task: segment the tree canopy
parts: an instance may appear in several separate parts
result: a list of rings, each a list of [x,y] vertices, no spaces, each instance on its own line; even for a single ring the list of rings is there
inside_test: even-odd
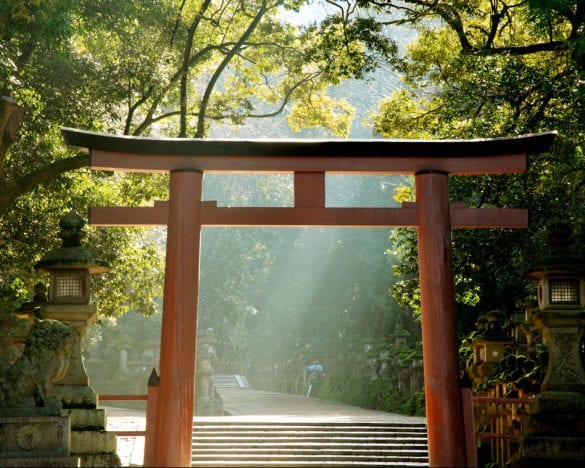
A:
[[[403,76],[404,86],[382,102],[372,119],[376,134],[387,137],[428,138],[463,138],[509,136],[557,129],[560,137],[550,153],[530,157],[528,175],[450,178],[451,199],[473,206],[528,207],[530,211],[530,227],[528,232],[506,231],[456,231],[453,236],[459,302],[465,310],[485,311],[497,307],[511,312],[518,303],[530,297],[534,288],[522,281],[521,274],[526,263],[543,245],[543,226],[557,219],[572,222],[582,238],[583,234],[582,208],[585,183],[585,161],[582,156],[585,130],[585,3],[575,0],[531,0],[511,3],[498,0],[484,0],[445,2],[419,0],[375,1],[360,0],[359,4],[382,14],[384,25],[409,24],[418,30],[418,38],[392,60]],[[398,269],[404,276],[395,293],[405,304],[417,310],[416,247],[413,235],[401,234],[403,264]],[[467,314],[472,324],[474,314]]]
[[[0,286],[2,304],[8,307],[22,299],[28,289],[22,278],[30,277],[30,264],[47,249],[46,241],[52,237],[59,216],[71,208],[83,213],[91,205],[135,205],[166,196],[165,176],[117,175],[87,171],[88,155],[63,149],[58,128],[64,126],[132,135],[205,137],[213,122],[241,123],[286,112],[293,130],[316,125],[335,135],[347,134],[354,110],[344,99],[334,99],[327,94],[328,85],[350,77],[359,77],[374,67],[376,58],[393,52],[392,42],[383,35],[381,25],[347,17],[330,19],[300,27],[284,21],[282,12],[307,3],[299,0],[132,0],[121,2],[110,0],[11,0],[0,5],[0,95],[4,95],[0,109],[0,223],[2,278]],[[134,307],[152,313],[154,305],[149,297],[160,293],[160,254],[154,245],[133,230],[94,230],[89,240],[115,263],[107,281],[110,291],[99,298],[114,315]]]

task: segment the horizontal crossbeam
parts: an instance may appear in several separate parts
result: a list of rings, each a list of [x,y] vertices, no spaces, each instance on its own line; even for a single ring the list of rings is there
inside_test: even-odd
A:
[[[506,138],[463,140],[284,140],[256,140],[170,139],[157,139],[110,135],[64,128],[62,132],[68,146],[89,149],[92,169],[122,171],[163,172],[181,169],[197,169],[205,172],[240,173],[317,172],[359,174],[406,174],[424,171],[438,171],[459,175],[516,173],[526,171],[526,154],[544,152],[549,149],[555,137],[555,132]]]
[[[418,225],[418,209],[414,203],[402,208],[311,208],[297,207],[293,208],[239,207],[234,208],[216,207],[203,203],[201,209],[201,225],[209,227],[331,227],[385,228],[394,227],[414,227]],[[453,228],[526,228],[528,224],[528,211],[523,209],[489,208],[475,209],[462,207],[457,204],[453,204],[450,211],[450,223]],[[167,226],[168,214],[168,206],[159,203],[154,207],[95,207],[90,209],[89,221],[92,226]]]
[[[165,172],[177,169],[195,168],[208,173],[251,173],[256,174],[269,173],[314,172],[320,171],[335,174],[374,174],[378,175],[411,174],[422,171],[439,171],[457,175],[501,174],[526,172],[526,154],[510,154],[487,157],[456,156],[446,157],[422,157],[398,156],[393,158],[364,156],[359,158],[328,156],[304,156],[284,158],[280,157],[251,156],[237,159],[229,156],[193,156],[125,154],[98,150],[91,150],[91,168],[99,170],[135,172]]]

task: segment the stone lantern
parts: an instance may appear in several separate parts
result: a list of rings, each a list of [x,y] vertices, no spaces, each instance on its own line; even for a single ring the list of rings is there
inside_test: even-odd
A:
[[[45,254],[34,266],[37,270],[49,273],[50,279],[48,303],[39,307],[42,319],[52,319],[70,323],[75,331],[74,340],[68,373],[58,384],[61,388],[63,403],[65,407],[69,405],[76,407],[95,406],[96,398],[90,387],[87,375],[83,364],[81,352],[81,343],[87,327],[97,316],[95,305],[90,304],[90,275],[109,271],[108,263],[99,259],[94,251],[81,246],[81,240],[85,235],[83,228],[86,222],[78,215],[72,212],[63,217],[59,222],[60,228],[59,236],[63,241],[62,246]]]
[[[202,332],[201,336],[198,342],[196,379],[196,403],[195,407],[197,416],[216,416],[222,414],[221,403],[215,394],[214,378],[215,370],[215,366],[217,358],[216,351],[218,340],[215,338],[213,329],[209,328]]]
[[[69,213],[61,219],[59,236],[63,241],[62,246],[45,254],[35,267],[39,271],[48,272],[50,276],[49,297],[45,299],[45,289],[42,284],[35,286],[35,296],[32,302],[24,304],[19,313],[44,319],[51,319],[70,324],[73,331],[71,335],[71,351],[68,369],[64,377],[54,383],[55,398],[61,407],[60,416],[65,422],[61,433],[67,436],[67,452],[75,464],[65,465],[64,460],[42,462],[25,460],[11,466],[68,466],[94,467],[105,466],[117,467],[121,465],[116,449],[116,433],[106,430],[106,417],[105,410],[97,407],[97,396],[90,386],[82,359],[81,348],[82,339],[88,325],[96,319],[96,307],[90,303],[90,275],[110,270],[107,263],[99,259],[93,251],[81,246],[81,240],[84,235],[83,228],[85,224],[81,217],[73,213]],[[25,445],[29,445],[34,430],[31,426],[41,421],[36,416],[33,421],[27,422],[23,429],[27,431],[23,439]],[[45,436],[36,436],[35,444],[46,439],[46,444],[52,444],[59,431],[51,424],[50,433]],[[2,464],[2,458],[0,454],[0,466],[8,466]],[[5,431],[0,429],[0,438]],[[47,453],[41,450],[40,455]]]
[[[107,272],[109,268],[107,262],[99,259],[94,251],[81,246],[81,239],[86,236],[83,228],[86,222],[78,215],[72,212],[62,217],[59,223],[61,229],[58,236],[63,240],[61,248],[50,251],[35,265],[35,269],[50,273],[49,302],[53,304],[88,304],[90,299],[90,289],[89,278],[91,274]]]
[[[472,357],[472,363],[469,367],[467,372],[474,385],[478,387],[483,384],[494,375],[497,365],[505,355],[507,350],[514,341],[512,337],[503,331],[503,327],[505,319],[505,314],[499,310],[493,310],[479,317],[476,323],[477,332],[471,344],[473,352]]]
[[[571,227],[563,224],[554,224],[548,228],[548,251],[533,263],[526,272],[527,277],[538,281],[538,309],[532,315],[535,326],[540,330],[546,341],[549,359],[546,374],[539,394],[532,405],[531,413],[523,425],[522,458],[520,466],[580,466],[585,457],[585,373],[581,353],[585,331],[585,258],[574,250]]]
[[[573,250],[572,230],[569,225],[556,224],[549,227],[548,252],[532,264],[526,273],[527,277],[537,280],[538,309],[532,317],[535,324],[541,331],[546,341],[549,352],[549,359],[547,372],[541,388],[543,392],[550,391],[573,392],[585,394],[585,372],[580,356],[585,328],[585,258]]]
[[[393,339],[393,343],[397,348],[406,347],[410,338],[410,333],[406,329],[405,330],[400,322],[395,327],[394,333],[390,335],[390,338]]]

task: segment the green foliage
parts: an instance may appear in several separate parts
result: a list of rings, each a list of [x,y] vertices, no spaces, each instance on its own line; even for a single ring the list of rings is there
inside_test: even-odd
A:
[[[92,205],[140,205],[153,199],[165,199],[167,190],[164,177],[141,175],[114,175],[87,171],[88,156],[63,149],[59,126],[137,135],[205,136],[212,122],[242,125],[247,119],[269,117],[290,111],[290,126],[296,130],[312,125],[339,136],[347,135],[354,111],[346,102],[327,95],[328,85],[353,76],[360,76],[374,66],[374,54],[384,55],[390,51],[378,25],[372,24],[360,31],[360,20],[345,27],[347,33],[335,38],[335,58],[344,70],[341,76],[319,57],[319,51],[329,46],[328,33],[332,20],[304,29],[281,20],[281,9],[297,9],[306,2],[273,0],[229,1],[202,0],[174,1],[131,0],[122,2],[111,0],[9,0],[0,4],[0,94],[9,96],[26,111],[16,139],[5,137],[4,115],[0,116],[0,239],[0,306],[10,307],[21,300],[39,278],[29,271],[36,258],[46,251],[60,216],[72,209],[82,214]],[[93,229],[88,240],[115,266],[111,273],[95,279],[96,297],[103,312],[116,315],[134,307],[148,314],[154,311],[151,298],[161,293],[161,253],[158,239],[138,231]]]
[[[542,246],[544,226],[556,219],[573,222],[579,235],[583,237],[582,209],[585,181],[582,150],[585,116],[583,50],[585,18],[581,1],[534,1],[511,3],[496,1],[450,2],[390,1],[381,3],[364,1],[359,3],[383,12],[385,24],[409,24],[418,29],[419,37],[394,62],[403,77],[405,87],[384,100],[372,119],[375,131],[385,137],[430,138],[468,138],[509,136],[557,129],[561,135],[551,153],[531,156],[527,175],[467,177],[450,177],[451,200],[464,202],[469,207],[527,207],[530,211],[530,227],[528,232],[505,230],[454,230],[453,235],[456,290],[461,330],[467,329],[479,312],[500,307],[511,313],[519,302],[523,302],[533,296],[534,287],[521,278],[523,268]],[[401,233],[394,243],[394,257],[401,261],[395,272],[401,275],[393,290],[400,304],[417,311],[416,244],[413,234]]]
[[[349,18],[349,12],[344,9],[340,2],[339,7],[343,12],[339,15],[331,15],[324,19],[321,24],[312,26],[308,29],[309,33],[320,38],[305,56],[306,61],[319,63],[319,68],[323,70],[331,82],[337,83],[341,80],[353,77],[359,79],[364,78],[367,73],[373,71],[378,65],[377,52],[386,58],[397,51],[396,45],[389,38],[384,35],[382,25],[373,19],[357,16]],[[347,8],[352,9],[350,1]]]
[[[387,294],[388,283],[387,266],[382,255],[387,241],[386,233],[369,233],[352,231],[305,229],[290,229],[277,233],[266,230],[248,231],[245,236],[238,230],[214,230],[204,235],[203,272],[201,287],[201,326],[211,327],[223,334],[222,341],[233,341],[237,357],[260,367],[275,362],[285,362],[300,353],[307,359],[322,359],[325,355],[333,354],[366,336],[384,336],[388,331],[394,307]],[[219,265],[211,260],[220,249],[225,260]]]

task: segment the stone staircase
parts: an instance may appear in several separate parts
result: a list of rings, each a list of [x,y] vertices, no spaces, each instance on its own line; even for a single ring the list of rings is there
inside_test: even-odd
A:
[[[215,388],[248,388],[249,386],[245,377],[240,375],[224,374],[214,375],[214,382]]]
[[[253,421],[224,421],[220,419],[197,421],[193,431],[192,465],[196,467],[341,467],[429,466],[425,424],[409,423],[319,422],[314,420],[302,421],[297,420],[277,422]]]

